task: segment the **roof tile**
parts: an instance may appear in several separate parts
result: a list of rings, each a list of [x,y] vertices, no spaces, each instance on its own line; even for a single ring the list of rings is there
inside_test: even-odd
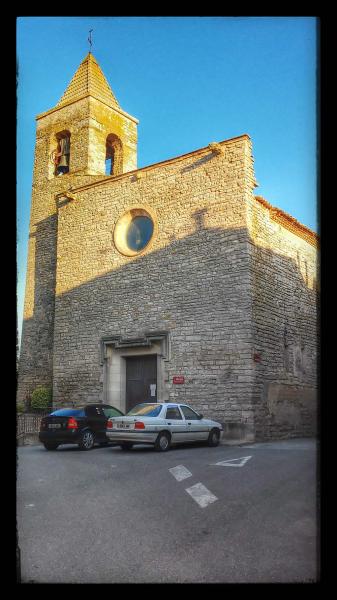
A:
[[[60,107],[67,103],[72,102],[83,97],[83,96],[90,95],[113,107],[120,107],[102,71],[93,55],[89,52],[85,59],[83,60],[62,97],[56,106]]]

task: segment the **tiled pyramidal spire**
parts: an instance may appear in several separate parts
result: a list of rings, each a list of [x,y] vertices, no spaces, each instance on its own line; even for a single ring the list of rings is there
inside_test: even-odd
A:
[[[59,107],[87,96],[91,96],[109,105],[110,106],[119,108],[119,105],[102,71],[93,55],[89,52],[85,59],[83,60],[62,97],[56,107]]]

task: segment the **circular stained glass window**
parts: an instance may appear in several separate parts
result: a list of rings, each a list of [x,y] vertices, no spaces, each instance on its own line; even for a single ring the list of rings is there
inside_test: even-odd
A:
[[[153,235],[154,229],[154,223],[152,218],[148,212],[141,208],[134,208],[123,215],[117,222],[114,232],[114,242],[119,252],[128,256],[133,256],[139,253],[145,249],[149,243]]]
[[[152,219],[147,216],[135,216],[132,220],[127,229],[126,236],[126,241],[127,245],[130,250],[138,252],[143,250],[150,240],[152,236],[153,230],[153,223]]]

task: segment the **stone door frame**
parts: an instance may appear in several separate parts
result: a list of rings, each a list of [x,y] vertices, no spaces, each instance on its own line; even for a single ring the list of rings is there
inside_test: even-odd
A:
[[[170,348],[169,333],[161,331],[145,333],[138,338],[124,338],[121,336],[106,336],[101,339],[101,364],[103,368],[103,402],[114,406],[125,412],[126,402],[126,358],[133,356],[157,355],[157,402],[165,402],[169,400],[167,387],[164,383],[167,381],[165,363],[170,359]]]

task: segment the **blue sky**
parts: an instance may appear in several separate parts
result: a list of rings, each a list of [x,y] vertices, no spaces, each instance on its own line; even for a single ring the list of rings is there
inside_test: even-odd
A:
[[[138,134],[138,168],[204,147],[212,141],[219,141],[247,133],[252,137],[256,176],[259,186],[254,192],[264,197],[272,204],[284,210],[317,232],[316,143],[316,19],[312,17],[20,17],[17,21],[17,61],[18,77],[17,100],[17,208],[18,322],[21,331],[27,254],[32,176],[34,156],[36,116],[56,105],[89,49],[87,40],[89,29],[93,29],[93,53],[101,67],[120,105],[125,111],[139,119]]]

